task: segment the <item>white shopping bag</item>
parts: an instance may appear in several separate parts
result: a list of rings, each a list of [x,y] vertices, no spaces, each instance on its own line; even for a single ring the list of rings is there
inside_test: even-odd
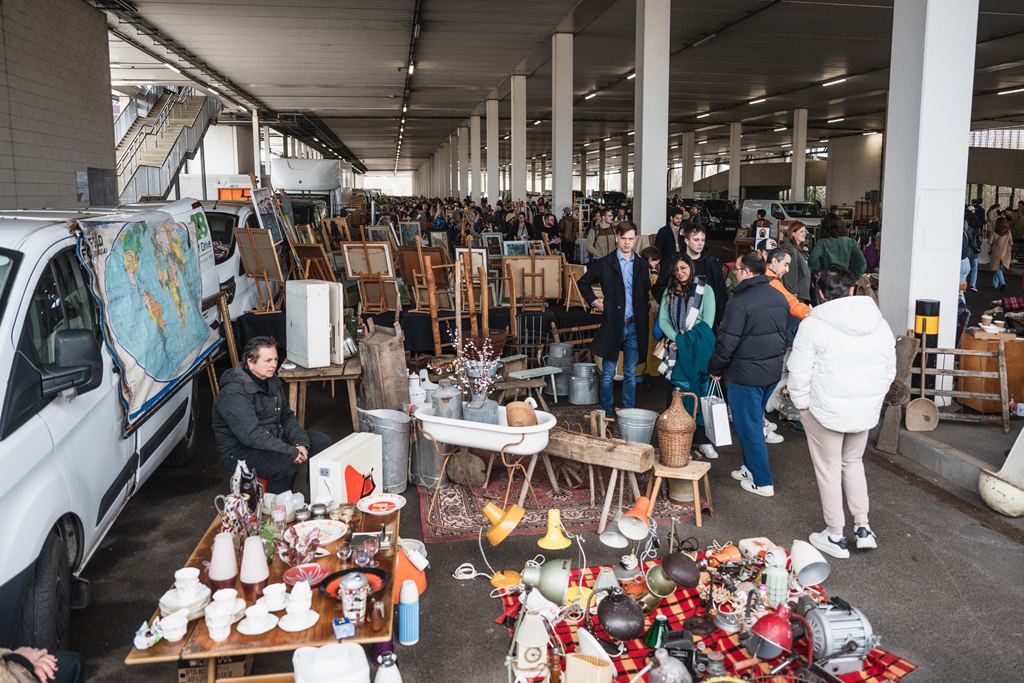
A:
[[[727,446],[732,444],[731,432],[727,405],[722,396],[719,380],[712,380],[709,389],[708,395],[701,398],[701,408],[706,435],[714,446],[718,447]]]

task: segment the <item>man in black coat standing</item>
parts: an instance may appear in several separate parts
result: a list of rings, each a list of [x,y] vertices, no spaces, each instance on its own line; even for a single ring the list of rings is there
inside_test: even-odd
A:
[[[648,342],[648,297],[651,287],[649,264],[633,252],[638,230],[634,223],[624,220],[615,229],[617,250],[593,262],[578,283],[582,295],[589,305],[603,313],[601,325],[590,347],[593,354],[603,359],[600,389],[601,407],[607,416],[613,416],[613,382],[620,349],[624,354],[622,395],[624,407],[631,408],[635,406],[636,372],[639,358],[646,358]],[[604,299],[597,299],[593,293],[593,284],[601,284]]]
[[[729,374],[728,399],[737,436],[741,446],[744,464],[740,469],[732,472],[733,478],[739,480],[744,490],[766,497],[774,496],[774,483],[769,467],[763,424],[764,410],[781,376],[785,354],[789,341],[789,305],[784,295],[771,286],[764,259],[757,252],[748,252],[740,257],[734,269],[739,281],[727,306],[716,336],[716,346],[707,371],[713,380],[719,380],[727,368]]]

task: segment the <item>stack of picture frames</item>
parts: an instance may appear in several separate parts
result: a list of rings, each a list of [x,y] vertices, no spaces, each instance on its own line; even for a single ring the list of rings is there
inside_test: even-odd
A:
[[[418,235],[414,238],[413,245],[400,247],[399,260],[399,269],[414,306],[413,312],[428,313],[430,309],[428,299],[431,292],[427,283],[425,259],[430,258],[433,270],[432,277],[438,288],[435,301],[438,307],[450,311],[453,307],[452,292],[450,288],[452,283],[451,272],[453,266],[449,252],[446,248],[425,246]]]

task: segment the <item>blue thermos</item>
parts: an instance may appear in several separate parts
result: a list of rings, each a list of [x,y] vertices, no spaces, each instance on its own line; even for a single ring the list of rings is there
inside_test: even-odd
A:
[[[413,580],[409,579],[403,582],[400,591],[399,616],[399,643],[405,646],[415,645],[419,639],[419,599],[418,588]]]

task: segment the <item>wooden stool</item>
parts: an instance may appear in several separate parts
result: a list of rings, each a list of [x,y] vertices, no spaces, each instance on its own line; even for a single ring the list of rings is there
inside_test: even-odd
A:
[[[519,391],[523,390],[527,397],[531,394],[531,390],[535,390],[540,408],[546,412],[549,410],[548,406],[543,397],[543,390],[546,386],[546,382],[542,379],[538,378],[537,379],[517,380],[513,379],[495,383],[494,390],[501,392],[498,399],[499,405],[504,405],[509,393],[515,391],[510,400],[519,401]]]
[[[703,478],[706,499],[709,507],[709,512],[713,517],[713,507],[707,474],[711,465],[706,461],[691,461],[684,467],[673,468],[665,466],[656,461],[649,473],[647,496],[650,500],[651,509],[653,510],[655,501],[660,489],[663,478],[688,480],[692,481],[694,495],[695,521],[697,527],[702,527],[701,509],[699,491],[699,480]]]
[[[553,383],[555,379],[555,375],[561,373],[563,369],[550,366],[543,366],[527,370],[509,372],[509,378],[516,380],[528,380],[549,377],[549,381]],[[557,391],[553,389],[553,399],[556,404],[558,400]],[[541,391],[537,390],[538,399],[543,405],[543,398],[541,398]]]

